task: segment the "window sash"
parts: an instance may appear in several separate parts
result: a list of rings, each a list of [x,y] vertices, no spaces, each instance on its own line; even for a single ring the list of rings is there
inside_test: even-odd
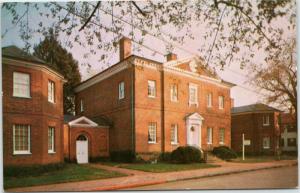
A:
[[[178,101],[178,86],[176,84],[172,84],[171,87],[171,101]]]
[[[222,128],[220,129],[219,130],[219,144],[224,144],[225,140],[225,130],[226,129]]]
[[[264,115],[263,118],[263,125],[266,126],[270,124],[269,119],[269,115]]]
[[[28,125],[18,124],[14,124],[13,127],[13,154],[30,154],[30,126]]]
[[[224,109],[224,96],[219,96],[219,109]]]
[[[81,98],[80,103],[80,112],[83,112],[84,111],[84,107],[83,104],[84,106],[83,101]]]
[[[264,137],[263,140],[263,148],[265,149],[269,149],[270,147],[270,137]]]
[[[54,82],[49,80],[48,83],[48,101],[54,103],[55,99],[54,101],[55,95],[55,86]]]
[[[207,107],[212,107],[212,94],[210,93],[208,93],[207,98]]]
[[[149,122],[148,129],[148,143],[156,143],[156,123],[152,122],[150,124]]]
[[[119,85],[119,99],[123,99],[125,97],[125,93],[124,82],[120,82]]]
[[[212,144],[212,128],[207,128],[207,144]]]
[[[48,130],[48,153],[54,153],[54,147],[55,141],[54,142],[55,137],[54,139],[55,135],[55,128],[53,127],[49,127]]]
[[[156,95],[156,82],[151,80],[148,80],[148,96],[151,97],[155,97]]]
[[[178,144],[178,128],[177,124],[172,124],[171,127],[171,144]]]
[[[30,98],[30,75],[25,73],[14,72],[13,75],[13,96],[18,97],[23,97]]]

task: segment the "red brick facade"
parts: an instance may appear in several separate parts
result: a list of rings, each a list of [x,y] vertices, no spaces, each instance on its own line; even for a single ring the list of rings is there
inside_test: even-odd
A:
[[[216,76],[209,74],[204,69],[197,69],[197,72],[193,72],[187,67],[183,69],[174,65],[172,60],[164,64],[136,56],[131,56],[126,59],[82,83],[75,88],[76,96],[76,114],[91,117],[104,116],[108,118],[113,122],[113,126],[109,131],[110,151],[132,150],[139,154],[149,154],[173,150],[179,146],[183,146],[188,144],[188,138],[187,133],[190,128],[187,128],[187,116],[196,113],[204,119],[200,123],[199,137],[201,136],[198,146],[204,149],[210,149],[214,146],[225,145],[230,146],[230,127],[231,123],[230,110],[231,106],[230,89],[233,85],[223,81]],[[189,84],[197,85],[197,97],[198,105],[189,105]],[[148,127],[151,122],[156,123],[156,143],[148,143]],[[172,124],[176,124],[178,129],[178,144],[172,145],[170,140]],[[176,83],[178,90],[178,102],[171,101],[170,90],[170,85]],[[155,87],[156,96],[154,98],[148,97],[148,80],[155,81],[156,89]],[[206,132],[208,127],[213,129],[212,145],[207,145],[207,136]],[[125,97],[119,100],[119,85],[122,81],[125,85]],[[224,129],[224,144],[219,144],[220,134],[219,129]],[[212,93],[212,106],[208,108],[207,101],[207,94]],[[224,108],[219,109],[219,96],[224,96]],[[177,60],[176,62],[189,64],[193,59],[186,61]],[[81,113],[81,101],[83,101],[83,110]]]
[[[4,165],[18,165],[58,163],[63,161],[62,135],[63,119],[63,77],[52,70],[40,64],[10,58],[2,57],[2,64],[3,96],[3,137]],[[14,124],[30,125],[30,153],[26,154],[20,154],[16,155],[14,151],[13,126]],[[29,74],[30,84],[30,98],[13,97],[13,72],[19,72]],[[54,153],[48,153],[48,127],[54,127]],[[48,102],[48,82],[49,80],[53,82],[55,86],[54,103]]]

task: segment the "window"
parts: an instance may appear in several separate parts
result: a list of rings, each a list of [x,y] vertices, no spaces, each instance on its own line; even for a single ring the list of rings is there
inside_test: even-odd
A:
[[[54,153],[54,142],[55,144],[54,139],[55,131],[54,127],[49,127],[48,130],[48,153]]]
[[[13,125],[13,154],[30,154],[30,126],[28,125],[17,124]]]
[[[156,82],[151,80],[148,80],[148,97],[150,97],[155,98],[156,96]]]
[[[177,124],[172,124],[171,127],[171,144],[178,144],[178,128]]]
[[[119,85],[119,99],[123,99],[125,96],[125,91],[124,82],[120,82]]]
[[[269,149],[270,147],[270,137],[264,137],[263,140],[263,148],[265,149]]]
[[[207,96],[207,107],[212,107],[212,93],[208,93]]]
[[[172,84],[171,87],[171,101],[175,101],[174,102],[178,101],[178,88],[177,84]]]
[[[220,128],[219,131],[219,144],[224,144],[225,140],[225,129],[224,128]]]
[[[29,74],[24,73],[14,72],[13,75],[13,96],[17,97],[21,97],[30,98],[30,78]]]
[[[264,115],[263,118],[263,126],[268,126],[269,124],[269,115]]]
[[[296,139],[297,138],[288,138],[287,141],[287,145],[290,147],[296,147],[297,146]]]
[[[54,103],[55,99],[54,100],[55,96],[55,83],[54,82],[49,80],[48,83],[48,101]]]
[[[224,109],[224,96],[219,96],[219,109]]]
[[[213,133],[212,128],[207,128],[207,144],[212,144],[212,137]]]
[[[80,103],[80,112],[83,112],[84,110],[83,98],[82,100],[81,98]]]
[[[156,123],[152,122],[151,121],[148,125],[148,143],[156,143]]]
[[[189,87],[189,105],[193,105],[194,104],[198,105],[197,96],[197,85],[194,84],[190,84]]]

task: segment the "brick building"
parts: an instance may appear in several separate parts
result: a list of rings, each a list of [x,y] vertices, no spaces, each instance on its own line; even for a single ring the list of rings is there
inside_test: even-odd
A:
[[[231,109],[231,148],[237,152],[242,152],[242,135],[244,132],[245,140],[250,140],[251,142],[250,146],[245,146],[245,152],[251,154],[270,154],[274,153],[279,145],[280,128],[279,127],[279,113],[280,111],[264,104],[259,103],[245,106],[235,107]]]
[[[64,80],[63,76],[46,66],[44,62],[33,56],[27,54],[15,46],[2,48],[2,65],[3,109],[3,149],[4,165],[24,165],[56,163],[63,161],[62,135],[63,119],[63,86]]]
[[[297,151],[297,146],[298,142],[297,137],[297,124],[295,116],[289,113],[281,113],[280,116],[280,121],[281,139],[281,145],[282,151]]]
[[[109,130],[110,151],[115,151],[130,150],[144,156],[166,151],[167,152],[174,150],[179,146],[192,145],[205,149],[210,149],[215,146],[224,145],[230,146],[231,142],[230,128],[231,124],[230,107],[231,109],[230,89],[234,85],[221,79],[211,70],[206,67],[202,59],[195,57],[183,59],[177,59],[176,54],[171,54],[167,55],[167,62],[163,63],[158,62],[131,54],[131,41],[125,37],[120,40],[120,62],[112,66],[78,85],[75,89],[76,95],[76,115],[94,118],[104,117],[111,121],[113,126]]]

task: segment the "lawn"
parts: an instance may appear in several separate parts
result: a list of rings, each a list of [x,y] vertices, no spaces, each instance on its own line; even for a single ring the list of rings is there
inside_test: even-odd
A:
[[[156,172],[154,173],[169,172],[176,171],[189,170],[202,169],[207,168],[218,167],[220,166],[216,165],[201,163],[182,164],[161,163],[151,164],[148,163],[144,164],[138,163],[140,164],[130,164],[122,166],[121,167],[129,169],[145,171],[146,172]]]
[[[126,175],[121,173],[108,171],[96,168],[93,168],[87,165],[70,164],[66,164],[66,165],[63,169],[38,175],[33,176],[27,175],[29,176],[15,177],[4,177],[4,188],[7,189],[7,188],[22,187],[40,185],[69,182],[88,180],[92,180],[106,178],[110,178],[124,176]]]
[[[258,163],[265,162],[278,161],[278,158],[275,156],[245,156],[245,160],[242,160],[242,157],[239,157],[236,159],[231,160],[231,162],[246,163]],[[297,159],[297,157],[295,156],[290,156],[282,155],[280,158],[280,160],[290,160]]]

